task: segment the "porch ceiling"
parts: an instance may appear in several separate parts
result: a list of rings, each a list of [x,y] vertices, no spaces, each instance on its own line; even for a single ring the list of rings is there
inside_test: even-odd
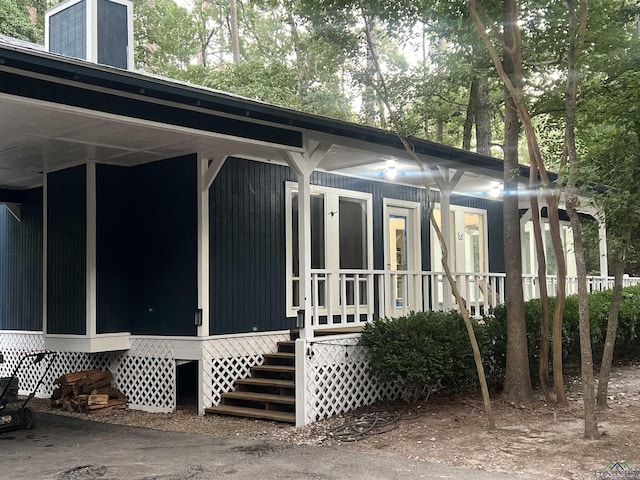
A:
[[[129,166],[200,152],[205,155],[213,156],[221,151],[237,151],[250,156],[263,157],[272,150],[266,146],[239,141],[205,132],[184,128],[53,105],[42,102],[25,101],[15,97],[0,94],[0,159],[0,188],[11,189],[29,189],[43,184],[43,172],[53,171],[90,161],[114,165]]]
[[[212,157],[221,152],[261,160],[282,161],[272,145],[238,139],[197,130],[95,112],[0,94],[0,166],[0,189],[29,189],[43,184],[43,172],[54,171],[90,161],[112,165],[129,166],[200,152],[204,155]],[[425,177],[413,159],[399,149],[324,134],[317,140],[332,145],[319,168],[325,171],[379,181],[390,181],[418,187],[434,184],[432,175]],[[455,189],[458,193],[486,197],[499,182],[500,173],[486,168],[464,165],[465,172]],[[452,159],[422,157],[425,162],[454,169],[460,168],[461,164]],[[385,177],[384,170],[390,161],[396,162],[397,176],[392,180]],[[314,132],[307,132],[312,139]]]
[[[419,157],[426,167],[423,172],[414,159],[404,152],[396,149],[381,147],[371,151],[371,146],[357,142],[346,142],[346,145],[333,144],[319,168],[327,171],[367,179],[397,183],[418,187],[424,187],[428,185],[437,189],[433,173],[429,170],[429,166],[438,166],[447,168],[454,171],[462,169],[464,173],[453,191],[465,195],[484,197],[491,196],[495,187],[499,187],[501,183],[502,172],[497,171],[479,166],[466,165],[453,159],[445,159],[420,155]],[[387,178],[385,169],[389,168],[390,163],[395,164],[396,178]]]

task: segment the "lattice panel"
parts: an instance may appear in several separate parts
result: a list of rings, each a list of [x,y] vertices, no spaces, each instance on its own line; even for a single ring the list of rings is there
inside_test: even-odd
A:
[[[311,423],[328,417],[346,412],[381,400],[398,398],[402,392],[398,385],[378,382],[370,373],[369,367],[370,363],[364,348],[357,345],[358,338],[352,339],[330,340],[313,343],[307,347],[307,368],[305,374],[305,389],[306,423]]]
[[[149,410],[160,412],[170,412],[174,410],[176,405],[176,363],[174,358],[142,357],[138,356],[120,355],[112,359],[110,370],[114,376],[114,385],[126,395],[130,405],[138,409]]]
[[[44,341],[41,333],[6,333],[2,332],[0,335],[0,350],[4,355],[4,363],[0,364],[0,376],[10,376],[14,371],[24,354],[44,350]],[[32,391],[43,372],[44,365],[39,364],[35,365],[29,361],[25,361],[18,372],[20,394],[25,394]],[[40,387],[39,392],[46,391],[44,387]]]
[[[277,352],[277,342],[290,339],[288,334],[269,334],[265,335],[252,335],[229,338],[213,339],[203,343],[203,379],[204,407],[219,405],[223,393],[233,391],[236,380],[249,377],[251,367],[262,364],[264,360],[263,354]]]
[[[101,353],[91,354],[76,352],[59,352],[57,357],[38,390],[37,396],[49,396],[53,390],[53,381],[64,374],[75,371],[93,369],[110,370],[114,376],[113,384],[127,396],[130,406],[138,409],[165,412],[174,411],[176,403],[176,367],[171,340],[142,338],[131,340],[132,346],[127,353]],[[0,376],[10,375],[24,354],[44,349],[44,342],[42,334],[10,334],[1,333],[0,338],[0,350],[5,354],[5,363],[0,365]],[[18,373],[21,394],[26,394],[32,391],[43,372],[45,367],[44,363],[36,366],[28,362],[23,365]]]

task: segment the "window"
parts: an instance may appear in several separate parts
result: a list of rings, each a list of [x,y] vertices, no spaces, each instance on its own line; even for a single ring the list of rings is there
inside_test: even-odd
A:
[[[453,260],[450,267],[453,272],[483,273],[488,271],[487,259],[488,255],[486,220],[486,211],[469,207],[451,206],[450,211],[450,223],[451,229],[447,247]],[[440,244],[435,233],[431,227],[432,271],[442,272],[442,257]],[[437,223],[441,226],[441,212],[438,205],[434,210],[434,215]]]
[[[372,202],[370,194],[326,187],[312,186],[310,199],[311,219],[311,268],[315,270],[325,270],[335,272],[341,269],[354,270],[365,270],[373,268],[372,249]],[[299,303],[300,269],[298,223],[299,201],[296,182],[286,182],[286,197],[287,316],[295,316]],[[321,307],[326,305],[326,284],[321,280],[318,295],[318,300]],[[351,281],[347,286],[347,303],[354,298],[354,285]],[[360,301],[366,301],[366,290],[361,290]],[[326,279],[326,275],[321,273],[320,280]],[[336,287],[332,294],[340,294]],[[335,299],[334,304],[338,303],[340,299]]]

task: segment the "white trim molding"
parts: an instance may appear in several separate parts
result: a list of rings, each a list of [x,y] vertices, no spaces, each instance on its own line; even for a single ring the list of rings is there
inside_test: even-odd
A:
[[[47,350],[66,352],[95,353],[128,350],[131,348],[131,335],[127,332],[119,332],[121,333],[100,334],[92,336],[46,334],[44,337],[44,345]]]

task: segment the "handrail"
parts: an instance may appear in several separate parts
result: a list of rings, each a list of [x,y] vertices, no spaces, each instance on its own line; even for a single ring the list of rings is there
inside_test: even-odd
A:
[[[412,311],[447,310],[458,308],[446,287],[448,281],[444,272],[404,270],[326,269],[312,269],[310,290],[312,307],[310,314],[306,318],[305,327],[312,330],[334,328],[341,326],[360,326],[372,321],[376,317],[393,317],[405,315]],[[491,309],[502,303],[505,298],[506,273],[472,272],[452,272],[467,308],[474,317],[480,318]],[[538,275],[524,274],[522,280],[525,300],[539,297]],[[588,276],[588,291],[597,291],[612,288],[614,277]],[[557,290],[557,277],[549,274],[547,281],[548,294],[553,296]],[[577,277],[567,277],[567,294],[577,294]],[[625,277],[624,286],[640,285],[640,277]]]

